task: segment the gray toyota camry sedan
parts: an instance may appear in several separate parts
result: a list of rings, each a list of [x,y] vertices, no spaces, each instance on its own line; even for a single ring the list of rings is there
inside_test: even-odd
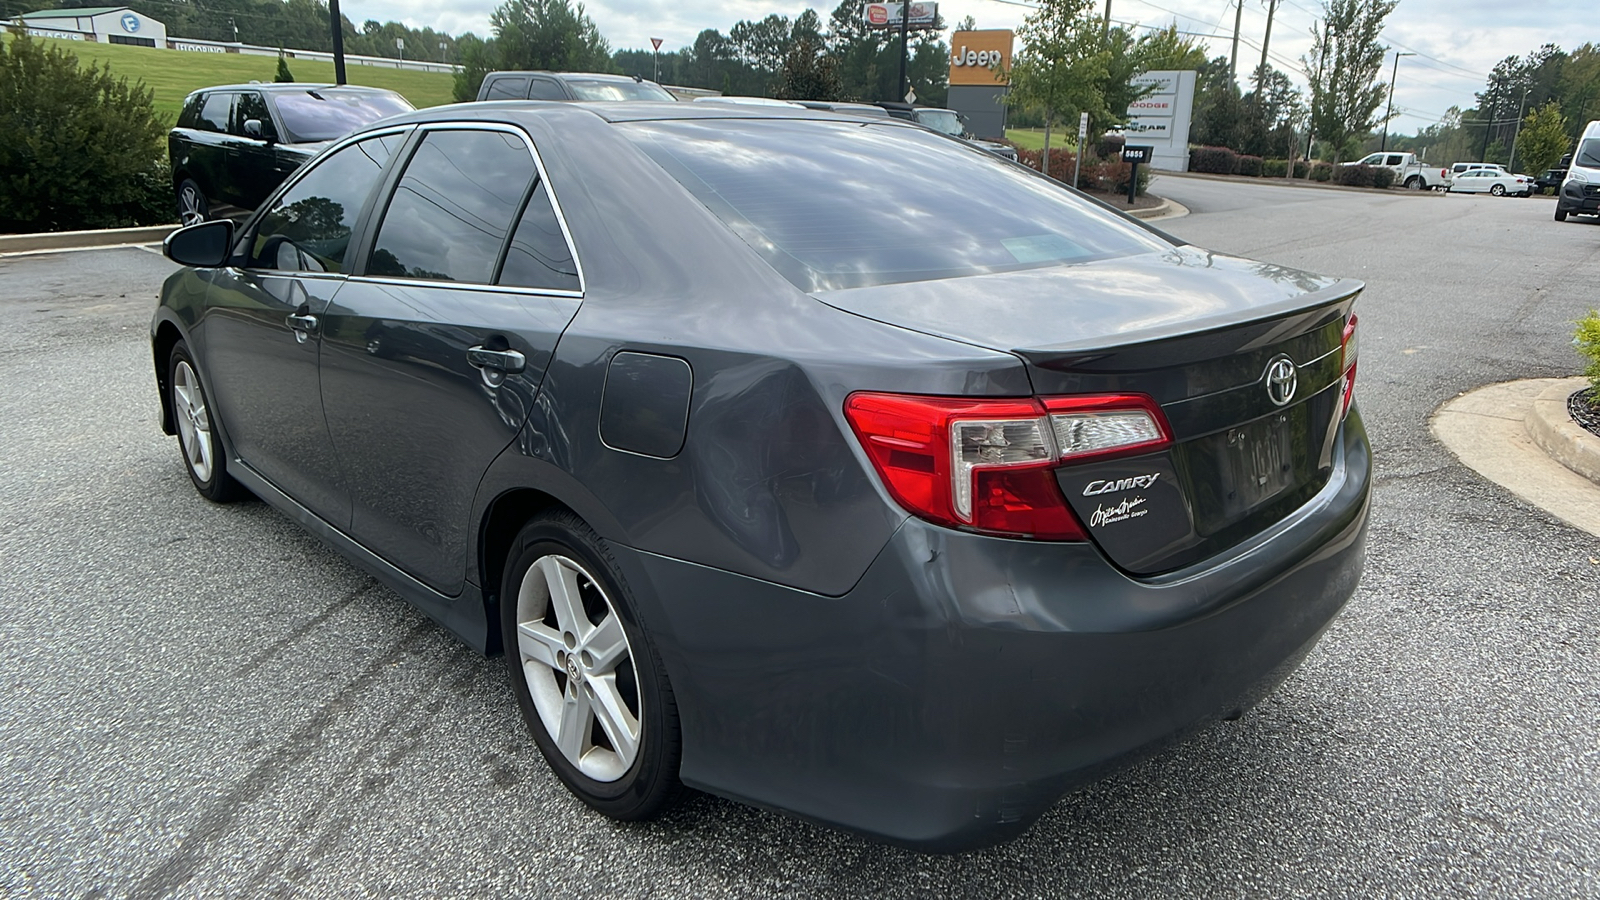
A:
[[[1014,163],[909,123],[758,106],[513,103],[454,105],[383,120],[324,149],[243,225],[212,221],[174,232],[165,252],[187,267],[166,281],[151,333],[164,422],[199,493],[219,502],[253,494],[294,519],[484,653],[502,654],[532,737],[555,774],[590,807],[618,819],[645,819],[690,787],[929,851],[961,850],[1015,837],[1076,784],[1259,700],[1295,668],[1354,591],[1362,568],[1370,481],[1370,449],[1353,399],[1359,284],[1189,247]]]

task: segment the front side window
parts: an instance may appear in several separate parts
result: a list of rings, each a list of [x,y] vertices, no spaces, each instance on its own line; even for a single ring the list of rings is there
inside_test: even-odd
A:
[[[409,103],[396,94],[344,90],[336,88],[316,88],[275,94],[275,101],[290,142],[303,143],[335,140],[381,118],[414,110]]]
[[[338,273],[345,271],[351,238],[357,217],[380,176],[386,162],[404,141],[404,135],[396,134],[366,139],[352,144],[321,160],[275,202],[248,240],[247,267],[277,270]]]
[[[1600,168],[1600,138],[1590,138],[1583,141],[1574,157],[1574,164],[1588,168]]]
[[[766,261],[803,291],[820,291],[1033,268],[1167,250],[1172,246],[1139,226],[1108,213],[1057,182],[1008,163],[991,153],[885,120],[855,122],[721,119],[636,122],[620,129]]]
[[[225,92],[207,94],[200,110],[196,126],[199,130],[220,133],[228,133],[233,94]]]
[[[247,133],[245,126],[246,121],[254,120],[260,123],[260,140],[276,140],[276,131],[264,98],[257,92],[245,92],[238,95],[235,105],[233,133],[240,136],[257,137]]]
[[[491,284],[501,251],[536,173],[534,161],[523,141],[510,133],[481,130],[440,130],[427,133],[409,162],[383,217],[367,269],[368,275]]]

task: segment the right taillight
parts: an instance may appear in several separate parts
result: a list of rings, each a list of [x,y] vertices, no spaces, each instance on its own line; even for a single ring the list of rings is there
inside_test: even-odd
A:
[[[1353,313],[1347,321],[1342,335],[1341,355],[1343,374],[1343,389],[1340,414],[1341,421],[1347,415],[1353,400],[1353,394],[1356,376],[1358,351],[1358,318]]]
[[[1012,399],[961,398],[862,392],[848,397],[845,414],[893,499],[913,514],[940,524],[988,533],[1047,540],[1086,540],[1085,533],[1065,501],[1054,475],[1057,467],[1087,459],[1158,449],[1170,442],[1170,433],[1157,405],[1148,396],[1128,394]]]

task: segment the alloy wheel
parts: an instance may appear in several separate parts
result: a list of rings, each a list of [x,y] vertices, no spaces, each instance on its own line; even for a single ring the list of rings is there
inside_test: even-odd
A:
[[[179,192],[179,206],[180,222],[184,227],[205,221],[204,200],[196,186],[191,182],[183,185]]]
[[[197,481],[207,483],[211,481],[214,465],[214,445],[208,411],[198,377],[187,360],[180,360],[174,368],[172,389],[173,401],[173,415],[177,422],[180,440],[184,455]]]
[[[637,758],[642,737],[640,695],[633,654],[617,610],[597,579],[572,558],[552,554],[539,557],[523,576],[516,600],[516,629],[521,668],[540,721],[564,758],[586,776],[598,782],[612,782],[624,777]]]

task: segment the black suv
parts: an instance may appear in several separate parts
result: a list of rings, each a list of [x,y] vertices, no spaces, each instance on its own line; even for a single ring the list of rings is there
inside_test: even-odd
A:
[[[209,87],[192,92],[186,99],[176,127],[168,134],[169,156],[180,221],[188,225],[214,216],[254,210],[296,169],[328,143],[378,119],[415,109],[406,99],[391,91],[367,87],[296,83],[255,83]]]
[[[527,99],[561,101],[625,101],[644,100],[677,101],[676,97],[658,84],[635,76],[594,73],[572,73],[541,71],[503,71],[487,73],[476,97],[478,101]]]

